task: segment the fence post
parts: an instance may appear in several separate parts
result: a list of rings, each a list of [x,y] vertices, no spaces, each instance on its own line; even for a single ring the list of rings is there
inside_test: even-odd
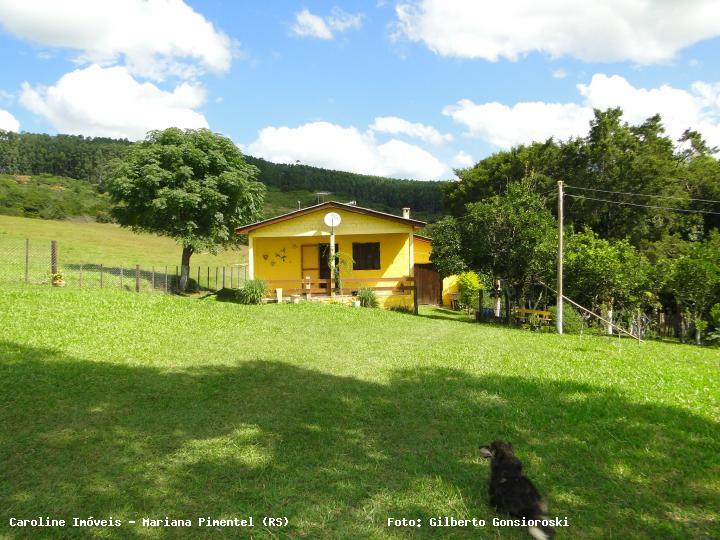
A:
[[[140,265],[136,265],[135,272],[135,289],[136,293],[140,293]]]
[[[233,286],[233,278],[234,270],[233,272],[233,267],[231,264],[230,269],[230,287],[232,290]]]
[[[225,266],[223,266],[222,273],[222,287],[224,290],[225,286],[225,278],[226,270]]]
[[[99,265],[100,275],[100,287],[102,290],[103,286],[103,264],[101,264]]]
[[[200,286],[201,272],[201,268],[202,267],[198,266],[197,278],[197,282],[196,289],[199,293],[200,290]]]
[[[25,261],[24,276],[25,282],[28,282],[29,278],[29,255],[30,239],[28,238],[25,243]]]
[[[57,269],[58,270],[57,266],[58,248],[56,240],[51,240],[51,274],[58,274]]]

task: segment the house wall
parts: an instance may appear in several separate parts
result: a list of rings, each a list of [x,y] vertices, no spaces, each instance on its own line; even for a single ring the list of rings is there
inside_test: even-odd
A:
[[[432,245],[430,241],[422,238],[415,237],[414,242],[414,264],[426,264],[430,263],[430,255],[432,251]]]
[[[410,271],[409,256],[409,234],[375,234],[335,235],[336,242],[342,263],[340,269],[341,279],[363,278],[371,281],[360,283],[348,282],[344,288],[355,289],[365,286],[387,286],[392,284],[372,281],[373,278],[399,278],[408,276]],[[307,276],[315,279],[319,277],[319,270],[307,270],[307,268],[318,268],[319,251],[318,244],[329,244],[329,237],[263,237],[257,238],[253,236],[254,277],[265,281],[282,280],[298,280],[298,287],[300,280]],[[380,242],[380,270],[352,270],[352,246],[353,242]],[[307,259],[304,264],[306,270],[302,272],[303,258]],[[294,288],[291,284],[287,284],[282,288]]]
[[[330,229],[323,223],[323,218],[330,210],[322,209],[315,212],[295,217],[259,228],[251,233],[255,238],[266,237],[317,236],[330,236]],[[360,234],[411,233],[413,228],[405,223],[340,209],[331,209],[341,216],[342,222],[336,229],[336,234],[341,235]]]

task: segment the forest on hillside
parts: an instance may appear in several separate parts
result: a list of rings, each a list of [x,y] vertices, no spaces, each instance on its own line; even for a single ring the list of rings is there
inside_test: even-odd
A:
[[[285,192],[303,190],[311,192],[325,191],[332,192],[328,199],[339,198],[355,200],[359,205],[399,214],[404,206],[410,206],[416,215],[423,219],[434,221],[444,213],[442,194],[443,182],[429,182],[386,178],[325,169],[306,165],[275,164],[259,158],[245,156],[246,160],[260,169],[258,180],[270,187]],[[104,182],[108,179],[114,163],[125,156],[132,143],[126,140],[68,135],[54,135],[0,131],[0,174],[19,175],[38,175],[45,174],[87,181],[98,186],[102,192]],[[303,205],[308,203],[308,197],[302,197]]]

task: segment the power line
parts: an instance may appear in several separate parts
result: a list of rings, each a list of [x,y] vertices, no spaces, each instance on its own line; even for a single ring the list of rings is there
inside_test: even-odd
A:
[[[565,185],[566,188],[576,189],[580,190],[598,192],[621,195],[638,196],[643,197],[660,198],[681,200],[703,202],[720,204],[720,200],[714,200],[695,198],[688,198],[676,196],[659,195],[614,191],[593,188],[589,188]]]
[[[720,215],[720,212],[716,212],[701,210],[693,210],[669,207],[665,206],[650,205],[621,201],[616,201],[596,198],[566,193],[566,196],[578,199],[583,199],[614,204],[621,206],[625,205],[630,206],[659,209],[675,211],[687,213],[700,213],[705,214]]]

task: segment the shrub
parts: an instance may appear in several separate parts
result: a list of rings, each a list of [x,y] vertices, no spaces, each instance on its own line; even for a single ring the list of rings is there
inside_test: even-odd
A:
[[[714,331],[707,333],[706,339],[709,343],[714,344],[720,344],[720,303],[718,303],[713,305],[709,312],[709,316],[711,323],[714,328]]]
[[[458,295],[458,301],[464,306],[468,308],[472,307],[477,301],[479,291],[483,289],[483,287],[477,274],[472,271],[467,271],[459,274],[457,279]]]
[[[266,293],[267,287],[264,281],[260,280],[248,280],[242,288],[224,288],[219,290],[216,294],[216,298],[221,301],[225,301],[234,302],[242,304],[260,304]]]
[[[569,334],[579,334],[584,330],[585,323],[580,313],[576,310],[568,303],[564,301],[563,306],[563,332]],[[550,306],[549,308],[554,326],[557,316],[557,306]]]
[[[241,304],[260,304],[266,293],[267,287],[265,281],[256,279],[246,281],[243,287],[239,289],[239,299]]]
[[[378,307],[378,302],[377,297],[375,291],[371,288],[362,288],[357,291],[357,296],[360,301],[360,305],[363,307],[367,307],[374,308]]]

